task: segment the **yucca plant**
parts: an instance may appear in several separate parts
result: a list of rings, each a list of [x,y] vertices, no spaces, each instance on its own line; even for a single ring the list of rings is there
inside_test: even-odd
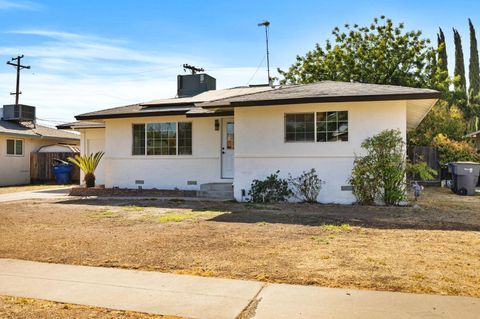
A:
[[[87,188],[94,187],[96,179],[94,173],[100,161],[104,154],[104,152],[98,152],[94,154],[79,156],[81,155],[76,155],[72,158],[71,156],[67,160],[79,167],[85,175],[84,179]]]

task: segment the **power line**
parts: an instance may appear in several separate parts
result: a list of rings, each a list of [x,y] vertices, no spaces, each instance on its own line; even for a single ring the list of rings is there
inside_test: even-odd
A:
[[[249,85],[256,75],[258,71],[263,63],[266,57],[266,55],[264,55],[260,62],[257,66],[256,70],[255,71],[247,83],[247,87]]]

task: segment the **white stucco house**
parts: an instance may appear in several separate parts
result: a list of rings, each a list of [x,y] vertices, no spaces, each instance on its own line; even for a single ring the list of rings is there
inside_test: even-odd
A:
[[[0,186],[26,184],[30,183],[30,154],[37,151],[43,147],[50,145],[64,144],[69,145],[78,145],[80,138],[78,134],[65,131],[40,125],[35,122],[35,112],[33,107],[22,105],[16,107],[12,104],[0,109]],[[21,112],[27,108],[31,111],[27,116]],[[5,107],[13,112],[4,112]]]
[[[77,121],[60,127],[81,131],[81,151],[86,154],[102,150],[106,153],[97,174],[97,181],[109,188],[145,188],[198,190],[209,189],[207,185],[224,185],[232,191],[235,199],[241,201],[246,200],[253,179],[261,179],[279,170],[282,177],[299,175],[304,171],[314,168],[325,183],[318,199],[322,203],[353,203],[355,199],[347,181],[351,173],[355,156],[362,153],[361,144],[365,139],[386,129],[399,129],[406,140],[407,130],[415,128],[439,98],[439,92],[432,90],[394,86],[324,81],[307,85],[267,86],[255,86],[216,90],[208,82],[211,78],[204,74],[178,76],[178,94],[177,98],[157,100],[87,113],[76,116]],[[187,84],[195,88],[189,92],[184,88]]]

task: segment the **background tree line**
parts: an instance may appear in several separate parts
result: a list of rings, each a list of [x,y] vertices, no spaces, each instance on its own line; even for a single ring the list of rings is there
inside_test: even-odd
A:
[[[437,37],[436,45],[431,44],[430,39],[424,38],[421,31],[406,31],[403,23],[394,24],[392,20],[382,16],[374,19],[370,25],[364,26],[346,24],[341,30],[338,26],[332,30],[333,41],[327,40],[323,47],[317,43],[314,49],[301,56],[297,56],[295,63],[286,70],[278,69],[281,84],[310,83],[325,80],[397,85],[421,88],[432,88],[440,91],[443,95],[416,130],[408,134],[408,145],[435,145],[453,143],[458,147],[459,143],[470,152],[476,153],[464,137],[467,133],[479,130],[480,108],[480,78],[479,59],[475,29],[470,19],[468,20],[470,32],[469,80],[467,85],[461,34],[453,28],[455,55],[455,61],[453,77],[449,76],[447,45],[444,32],[440,27]]]

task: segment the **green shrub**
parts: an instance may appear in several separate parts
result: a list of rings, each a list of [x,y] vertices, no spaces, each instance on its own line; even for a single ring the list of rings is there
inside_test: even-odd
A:
[[[405,181],[406,175],[405,143],[399,130],[385,130],[378,134],[365,140],[361,145],[366,151],[366,155],[355,159],[351,177],[349,181],[353,188],[353,192],[360,204],[373,204],[378,200],[387,205],[397,205],[406,198],[406,185]]]
[[[480,161],[480,156],[476,152],[473,146],[464,141],[455,141],[450,139],[442,134],[438,134],[433,140],[432,145],[438,149],[439,157],[439,164],[444,167],[450,162],[463,161],[473,161],[477,162]]]
[[[313,168],[309,171],[304,171],[300,176],[296,177],[289,176],[289,182],[293,187],[295,196],[302,201],[313,203],[317,202],[317,199],[321,190],[321,185],[322,181],[318,176],[315,169]]]
[[[264,180],[253,180],[250,191],[249,190],[250,201],[258,203],[279,202],[283,202],[293,195],[293,194],[289,187],[287,180],[283,179],[278,176],[279,172],[278,170],[277,172],[269,176]]]
[[[413,179],[424,181],[434,180],[438,173],[435,169],[430,168],[426,162],[421,160],[414,163],[413,163],[409,161],[407,163],[407,173],[410,178]]]

